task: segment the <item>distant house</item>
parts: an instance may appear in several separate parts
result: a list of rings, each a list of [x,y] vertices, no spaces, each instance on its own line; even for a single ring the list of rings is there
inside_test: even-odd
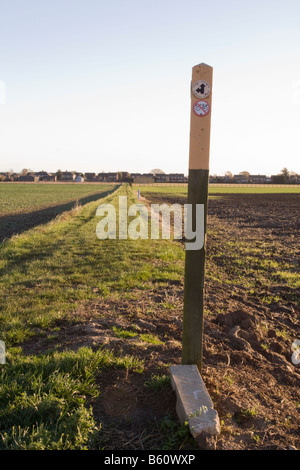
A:
[[[223,179],[222,181],[225,183],[231,183],[235,180],[233,180],[233,176],[230,174],[228,174],[224,173],[226,174],[222,177]]]
[[[72,172],[67,171],[63,171],[65,172],[62,172],[62,180],[67,181],[74,181],[75,177],[76,179],[76,174]]]
[[[100,173],[96,176],[96,180],[102,182],[104,182],[104,173]]]
[[[185,179],[184,174],[178,173],[172,173],[166,176],[168,176],[168,181],[171,183],[184,183],[185,181]]]
[[[84,176],[86,181],[95,181],[96,179],[96,173],[92,173],[94,172],[90,173],[85,173]]]
[[[276,175],[272,175],[271,178],[271,183],[276,184],[288,184],[286,183],[295,184],[300,184],[300,175],[294,174],[296,175],[289,175],[289,177],[284,177],[286,176],[282,174],[278,174]]]
[[[296,174],[290,174],[289,177],[289,182],[293,184],[299,184],[300,182],[300,175]]]
[[[248,181],[248,177],[243,174],[237,174],[239,175],[234,175],[233,178],[235,183],[247,183]]]
[[[274,184],[282,184],[284,183],[284,179],[283,175],[271,175],[271,183]]]
[[[213,175],[209,176],[209,183],[222,183],[227,182],[227,179],[226,181],[225,176],[224,176]]]
[[[118,174],[115,172],[109,172],[104,175],[106,175],[105,177],[105,181],[110,182],[114,182],[118,181]]]
[[[57,179],[57,177],[54,173],[54,175],[45,171],[38,171],[40,172],[36,172],[33,174],[39,178],[39,181],[44,181],[48,182],[53,181],[54,183]]]
[[[37,182],[39,181],[39,177],[31,174],[26,174],[28,175],[21,175],[16,179],[14,180],[21,182]]]
[[[12,181],[13,177],[11,172],[0,172],[0,180],[5,181]]]
[[[109,173],[102,172],[97,175],[97,181],[106,182],[116,182],[118,179],[118,174],[115,172],[107,172]]]
[[[38,171],[40,172],[35,172],[34,175],[39,178],[40,182],[41,181],[45,178],[49,177],[51,175],[47,172],[43,171]]]
[[[249,182],[256,184],[259,184],[266,183],[267,179],[266,175],[250,175],[249,178]]]
[[[168,182],[168,175],[164,173],[158,173],[154,175],[155,182],[158,183],[164,183]]]
[[[131,179],[133,179],[133,183],[140,184],[144,183],[145,184],[154,183],[155,181],[154,175],[151,173],[147,174],[143,174],[136,176]]]

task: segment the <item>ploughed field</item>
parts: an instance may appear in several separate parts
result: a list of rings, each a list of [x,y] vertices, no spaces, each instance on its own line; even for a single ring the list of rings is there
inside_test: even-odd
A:
[[[300,366],[291,360],[293,352],[291,348],[294,340],[300,339],[300,277],[299,273],[300,253],[299,236],[300,220],[299,216],[300,194],[214,194],[209,198],[208,211],[206,278],[205,287],[206,294],[205,307],[203,377],[222,422],[222,432],[217,441],[217,449],[286,449],[300,446]],[[153,202],[186,203],[185,195],[142,191],[143,196]],[[180,341],[181,327],[181,306],[183,291],[181,286],[172,290],[175,298],[180,299],[178,315],[178,326],[172,325],[175,340]]]

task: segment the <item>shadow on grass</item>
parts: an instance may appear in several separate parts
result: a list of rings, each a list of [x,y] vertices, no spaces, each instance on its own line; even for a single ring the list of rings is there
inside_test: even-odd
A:
[[[116,186],[112,186],[112,189],[107,191],[98,193],[83,197],[83,198],[70,201],[66,203],[26,213],[22,213],[7,215],[0,217],[0,243],[14,235],[22,233],[38,225],[46,223],[50,221],[63,212],[71,210],[77,204],[83,205],[101,198],[102,199],[116,190]]]

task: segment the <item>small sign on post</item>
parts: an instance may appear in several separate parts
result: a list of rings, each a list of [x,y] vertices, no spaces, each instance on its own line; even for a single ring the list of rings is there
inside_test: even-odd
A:
[[[192,224],[195,228],[196,207],[198,203],[204,206],[204,244],[199,250],[186,250],[185,269],[184,304],[183,335],[182,360],[183,364],[196,364],[200,372],[202,367],[203,341],[203,320],[204,298],[205,256],[205,249],[209,169],[210,132],[211,122],[211,109],[213,69],[208,65],[202,63],[193,67],[192,72],[190,138],[189,163],[188,202],[192,207]]]

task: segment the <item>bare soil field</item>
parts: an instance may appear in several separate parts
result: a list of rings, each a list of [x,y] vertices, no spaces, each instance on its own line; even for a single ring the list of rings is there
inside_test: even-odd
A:
[[[208,212],[204,351],[202,376],[221,420],[221,433],[213,444],[217,450],[295,450],[300,448],[300,365],[292,362],[292,342],[300,337],[299,301],[300,297],[299,274],[299,210],[300,194],[223,194],[210,197]],[[76,306],[76,319],[81,312],[81,322],[71,325],[62,321],[53,347],[77,349],[82,346],[97,348],[102,345],[106,348],[131,354],[144,361],[144,373],[140,374],[119,370],[103,372],[99,378],[100,396],[91,402],[97,422],[101,423],[104,439],[102,448],[131,450],[172,448],[193,449],[199,448],[188,435],[180,440],[166,443],[166,435],[175,436],[176,424],[175,397],[168,380],[169,365],[181,363],[181,351],[183,296],[183,279],[164,284],[155,283],[147,290],[134,289],[122,298],[94,299]],[[150,202],[185,202],[184,196],[146,192],[142,195]],[[23,345],[24,352],[33,354],[44,351],[43,340],[36,339]]]

